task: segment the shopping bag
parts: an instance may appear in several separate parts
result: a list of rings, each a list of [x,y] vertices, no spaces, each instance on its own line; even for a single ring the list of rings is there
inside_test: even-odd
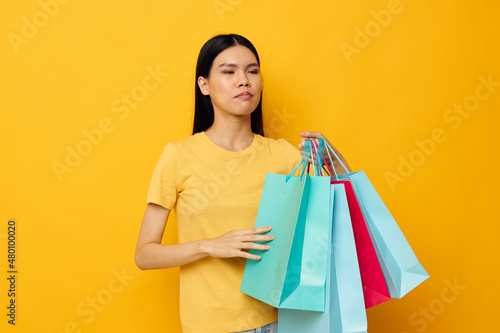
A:
[[[307,155],[300,164],[288,175],[267,173],[255,223],[255,227],[272,226],[272,233],[276,238],[270,243],[271,249],[264,251],[251,249],[249,252],[261,256],[261,260],[247,260],[240,290],[244,293],[275,307],[316,311],[324,311],[325,305],[327,265],[326,255],[327,249],[326,244],[317,243],[317,235],[328,234],[331,227],[330,204],[330,177],[309,176],[306,172],[307,160]],[[297,168],[302,168],[302,174],[298,176],[291,176]]]
[[[363,290],[365,305],[368,308],[390,300],[391,298],[383,273],[372,242],[360,207],[355,195],[352,185],[349,181],[340,181],[332,180],[332,184],[343,184],[345,188],[354,236]]]
[[[350,181],[346,181],[332,180],[332,184],[344,184],[354,236],[363,290],[365,307],[368,308],[387,301],[391,299],[389,291],[372,242],[360,207],[355,195],[354,190]],[[324,141],[321,140],[317,142],[312,140],[312,148],[316,163],[320,171],[322,164],[328,168],[331,176],[336,175],[335,170],[330,170],[324,157]]]
[[[413,251],[396,222],[363,171],[349,172],[338,158],[333,149],[323,140],[328,153],[332,152],[341,163],[348,173],[339,175],[334,178],[337,180],[347,180],[351,182],[357,199],[359,203],[376,253],[390,293],[391,297],[396,298],[402,297],[429,277],[429,276],[423,267],[419,262]]]
[[[302,333],[306,332],[321,333],[367,333],[367,321],[362,287],[356,252],[353,230],[351,226],[350,215],[344,185],[340,184],[332,184],[331,188],[334,199],[332,203],[333,217],[333,230],[328,236],[329,247],[328,256],[329,268],[326,283],[327,299],[324,312],[305,311],[285,309],[278,309],[278,332],[291,333]]]

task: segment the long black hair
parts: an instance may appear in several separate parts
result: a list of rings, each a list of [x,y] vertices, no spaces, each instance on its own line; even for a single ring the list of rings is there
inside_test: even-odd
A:
[[[195,89],[195,110],[193,126],[193,134],[207,130],[213,124],[214,118],[214,109],[209,95],[203,95],[198,85],[197,81],[200,76],[208,78],[214,60],[221,52],[230,47],[239,45],[247,47],[255,56],[260,67],[260,62],[258,54],[252,43],[244,37],[236,34],[222,34],[214,37],[207,41],[201,49],[199,54],[196,68]],[[251,115],[251,128],[252,132],[264,136],[262,116],[262,94],[261,92],[260,100],[258,105]]]

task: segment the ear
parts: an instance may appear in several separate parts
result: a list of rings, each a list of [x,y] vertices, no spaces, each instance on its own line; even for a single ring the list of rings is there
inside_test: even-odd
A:
[[[197,81],[199,88],[203,95],[209,95],[208,82],[204,77],[200,76]]]

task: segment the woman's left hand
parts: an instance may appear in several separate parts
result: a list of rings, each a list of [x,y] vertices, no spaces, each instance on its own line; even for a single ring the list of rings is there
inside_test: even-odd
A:
[[[298,134],[302,137],[301,141],[298,146],[299,150],[301,150],[302,152],[305,142],[309,139],[316,139],[321,138],[328,142],[330,145],[331,147],[331,144],[323,134],[319,132],[306,131]]]
[[[330,142],[322,133],[310,131],[298,133],[302,138],[298,146],[299,149],[302,153],[305,142],[309,139],[316,139],[321,138],[325,140],[335,152],[338,156],[344,165],[345,165],[349,172],[351,172],[350,168],[342,155]],[[335,168],[338,174],[342,174],[346,173],[340,162],[333,156],[331,157],[334,158],[333,167],[327,158],[327,162],[330,166]]]

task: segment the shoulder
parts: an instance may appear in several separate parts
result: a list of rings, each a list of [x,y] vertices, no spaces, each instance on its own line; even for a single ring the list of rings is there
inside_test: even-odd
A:
[[[202,137],[202,133],[197,133],[184,138],[184,139],[176,141],[172,141],[168,143],[165,147],[170,146],[181,147],[190,146],[194,144],[198,144],[203,141]]]
[[[300,162],[301,156],[300,150],[296,147],[291,144],[284,138],[276,139],[264,137],[257,135],[259,142],[260,150],[267,150],[271,156],[276,157],[280,157],[285,160],[292,161],[292,163],[296,163]]]
[[[267,163],[268,171],[281,174],[287,174],[294,166],[300,162],[301,158],[301,154],[299,149],[291,144],[285,139],[281,138],[279,139],[275,139],[257,136],[259,141],[259,154],[263,154],[264,158],[268,160],[270,164]]]
[[[256,135],[257,139],[259,140],[258,143],[262,150],[264,147],[274,154],[278,153],[291,154],[297,153],[299,150],[285,139],[281,138],[280,139],[276,139],[265,137],[259,136],[261,135]]]
[[[268,146],[275,149],[285,149],[294,148],[288,141],[282,138],[276,139],[271,138],[262,136],[257,134],[256,136],[259,141],[259,144],[262,145]]]
[[[173,141],[169,142],[164,146],[163,151],[164,154],[177,154],[184,151],[192,149],[192,147],[199,145],[204,141],[201,137],[201,133],[197,133],[195,134],[187,137],[178,141]]]

